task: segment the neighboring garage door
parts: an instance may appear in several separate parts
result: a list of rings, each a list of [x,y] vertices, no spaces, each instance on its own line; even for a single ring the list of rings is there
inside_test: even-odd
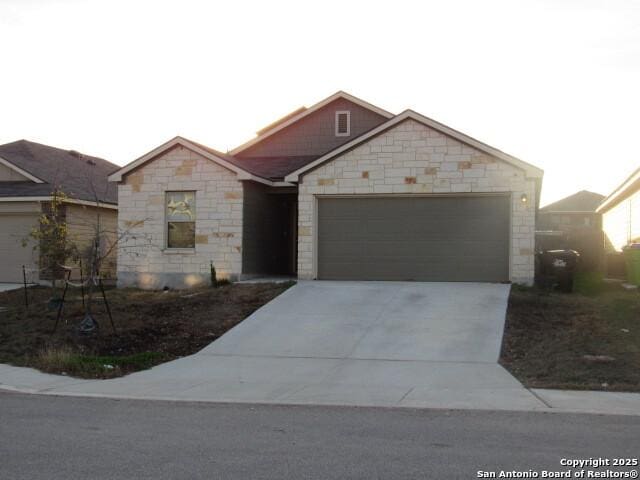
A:
[[[509,280],[509,247],[510,205],[509,196],[469,196],[330,198],[318,198],[318,279],[370,280],[474,281],[496,282]]]
[[[37,216],[32,214],[0,214],[0,282],[11,283],[21,283],[23,279],[22,267],[24,264],[27,269],[27,281],[36,281],[38,277],[36,269],[37,253],[33,251],[33,240],[31,240],[27,246],[23,247],[22,243],[23,239],[29,239],[29,234],[31,230],[37,223]]]

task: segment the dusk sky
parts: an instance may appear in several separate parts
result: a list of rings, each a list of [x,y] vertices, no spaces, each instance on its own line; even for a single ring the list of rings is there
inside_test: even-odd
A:
[[[252,137],[255,131],[301,105],[310,105],[342,89],[396,114],[409,107],[544,169],[542,205],[584,188],[606,195],[640,164],[635,145],[640,129],[640,2],[631,0],[463,1],[374,2],[319,1],[219,2],[176,1],[0,0],[1,89],[0,143],[26,139],[99,156],[122,166],[178,134],[225,152]]]

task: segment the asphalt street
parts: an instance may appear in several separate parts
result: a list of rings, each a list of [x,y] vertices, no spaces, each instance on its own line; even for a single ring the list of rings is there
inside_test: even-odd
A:
[[[459,479],[478,478],[477,471],[543,470],[566,471],[559,463],[562,458],[637,458],[640,451],[640,417],[593,415],[337,407],[283,406],[116,400],[0,393],[0,479],[227,479]]]

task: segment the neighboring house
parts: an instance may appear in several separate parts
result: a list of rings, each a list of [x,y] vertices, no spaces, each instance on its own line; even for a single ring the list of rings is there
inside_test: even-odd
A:
[[[583,190],[539,209],[537,221],[536,246],[537,250],[562,249],[571,249],[580,252],[580,268],[588,271],[601,270],[604,266],[604,244],[601,214],[595,211],[605,196],[596,193]]]
[[[99,218],[106,235],[115,240],[117,225],[117,191],[107,180],[108,174],[120,167],[100,158],[84,155],[72,150],[65,150],[23,140],[0,145],[0,263],[0,282],[23,282],[22,266],[26,268],[28,281],[47,280],[47,272],[41,272],[39,254],[34,241],[29,232],[38,227],[40,214],[47,211],[53,191],[62,191],[68,198],[61,212],[65,217],[68,230],[68,238],[83,248],[93,239],[94,226]],[[107,270],[115,271],[115,251],[110,263],[106,265]]]
[[[603,221],[603,227],[609,251],[621,251],[624,246],[630,243],[640,241],[640,168],[634,172],[601,203],[596,211],[602,215]]]
[[[132,230],[118,253],[118,285],[136,285],[147,288],[182,287],[208,282],[211,261],[221,277],[234,278],[279,274],[296,275],[302,279],[329,279],[518,282],[533,283],[535,218],[543,171],[529,164],[409,109],[397,116],[341,91],[309,108],[300,109],[257,133],[257,137],[225,154],[178,136],[144,155],[109,177],[119,184],[119,231]]]
[[[601,229],[601,214],[596,212],[597,208],[606,196],[596,193],[583,190],[539,209],[537,224],[538,230],[548,230],[568,232],[577,229]]]

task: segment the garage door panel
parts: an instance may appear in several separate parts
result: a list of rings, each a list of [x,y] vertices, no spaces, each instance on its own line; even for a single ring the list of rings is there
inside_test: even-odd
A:
[[[318,205],[318,277],[324,279],[419,280],[446,281],[508,281],[509,220],[510,214],[509,196],[440,197],[320,198]]]
[[[26,267],[29,281],[38,281],[37,264],[38,255],[34,249],[35,241],[29,237],[32,228],[37,225],[37,216],[24,214],[1,214],[0,219],[0,282],[18,283],[23,281],[22,265]]]
[[[341,261],[346,261],[354,259],[357,261],[364,261],[362,260],[358,260],[361,256],[361,246],[359,243],[350,241],[336,241],[330,243],[324,244],[328,246],[325,250],[324,260],[328,262]]]
[[[331,223],[335,228],[326,231],[319,235],[319,239],[325,242],[339,242],[357,240],[364,240],[366,237],[366,232],[362,230],[364,227],[359,225],[358,221],[351,222],[340,219],[331,221]]]

